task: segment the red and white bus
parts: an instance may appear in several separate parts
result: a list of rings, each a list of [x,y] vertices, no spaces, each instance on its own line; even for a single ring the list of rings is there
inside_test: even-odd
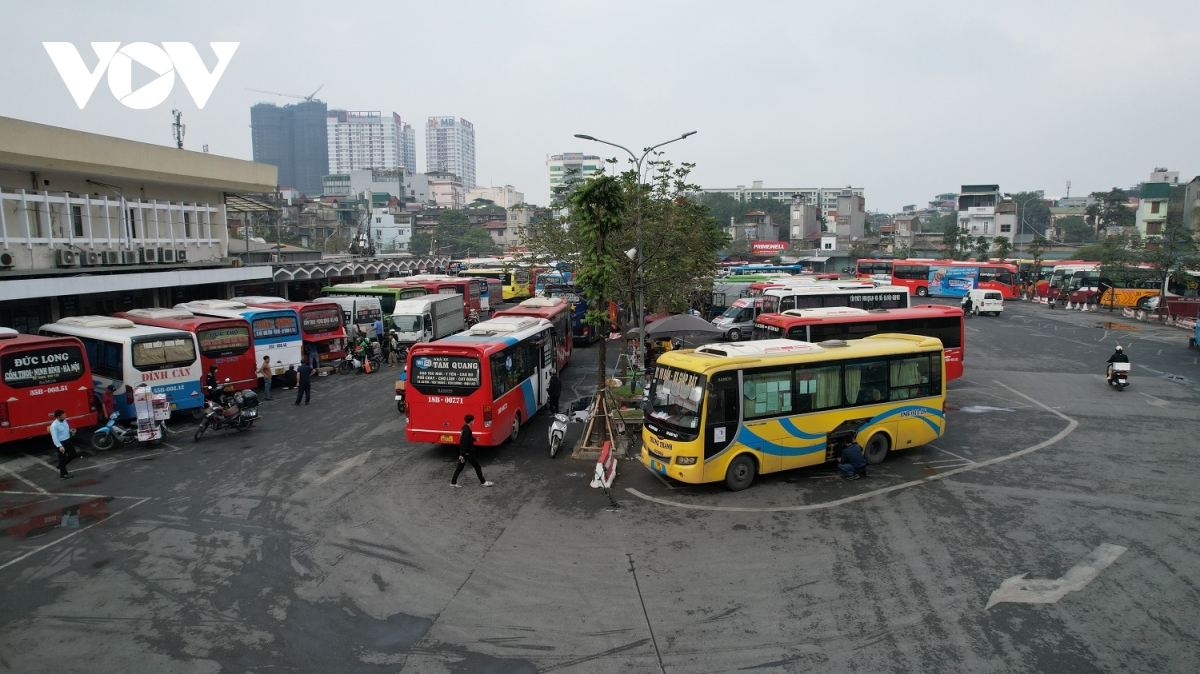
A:
[[[965,345],[964,315],[961,308],[941,305],[922,305],[909,308],[868,311],[852,308],[835,308],[791,310],[782,313],[762,314],[756,319],[753,334],[754,340],[783,338],[816,343],[828,340],[842,340],[859,339],[878,334],[897,333],[939,338],[943,345],[947,379],[952,380],[962,376]]]
[[[117,313],[113,317],[125,319],[137,324],[190,332],[195,336],[199,345],[201,378],[205,377],[210,366],[216,365],[218,381],[228,380],[234,391],[252,389],[257,386],[257,369],[259,365],[255,357],[250,323],[245,319],[198,316],[187,310],[160,308],[149,308]]]
[[[566,299],[558,297],[534,297],[523,301],[514,307],[494,313],[496,317],[505,316],[526,316],[546,319],[552,324],[556,350],[556,368],[560,371],[568,365],[573,349],[572,335],[573,331],[571,305]]]
[[[893,285],[907,287],[911,295],[919,297],[931,296],[952,297],[963,297],[969,289],[982,289],[999,291],[1006,300],[1020,296],[1017,266],[1007,263],[913,260],[895,260],[892,264],[891,276]]]
[[[856,261],[855,275],[859,278],[870,278],[876,275],[892,275],[894,259],[860,259]]]
[[[778,288],[793,287],[805,287],[815,285],[822,287],[850,288],[855,287],[874,287],[874,283],[868,280],[852,280],[840,281],[836,279],[820,279],[814,276],[793,276],[770,281],[757,281],[749,283],[746,297],[759,297],[764,295],[767,290]]]
[[[316,345],[320,362],[332,362],[344,358],[347,335],[343,323],[343,311],[338,303],[327,300],[319,300],[308,302],[294,302],[278,297],[248,296],[232,298],[232,301],[239,301],[249,306],[271,309],[288,308],[295,310],[299,316],[303,346],[302,353],[302,362],[308,362],[308,353],[311,346]]]
[[[94,427],[98,421],[98,401],[93,391],[93,382],[82,341],[72,337],[50,337],[22,334],[8,328],[0,328],[0,443],[49,434],[47,428],[54,419],[54,411],[62,409],[72,429]]]
[[[432,342],[415,344],[410,350],[407,366],[407,414],[406,437],[409,442],[458,443],[466,414],[474,415],[473,434],[477,445],[494,446],[519,435],[520,426],[548,402],[548,382],[555,369],[553,327],[549,321],[540,318],[507,316],[478,323],[465,332]]]
[[[425,289],[428,294],[459,294],[464,296],[464,318],[469,325],[479,321],[484,314],[484,309],[482,305],[480,285],[478,279],[443,275],[436,275],[430,274],[386,279],[375,282],[376,286],[389,287],[420,287]]]

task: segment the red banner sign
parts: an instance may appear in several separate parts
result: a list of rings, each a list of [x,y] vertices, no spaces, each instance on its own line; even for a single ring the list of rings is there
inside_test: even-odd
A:
[[[752,252],[756,255],[767,255],[784,251],[788,248],[788,242],[780,241],[756,241],[752,243]]]

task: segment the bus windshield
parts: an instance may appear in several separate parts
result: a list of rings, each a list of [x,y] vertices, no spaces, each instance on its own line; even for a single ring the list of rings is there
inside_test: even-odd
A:
[[[191,365],[196,361],[196,354],[193,340],[189,337],[171,338],[164,339],[157,337],[134,338],[132,345],[132,363],[135,368],[144,372],[164,369],[172,367]]]
[[[200,345],[201,354],[208,358],[217,358],[241,354],[249,348],[251,343],[249,330],[243,326],[223,327],[199,330],[196,335]]]
[[[660,366],[655,369],[650,391],[651,417],[676,428],[692,430],[698,428],[700,419],[699,411],[705,388],[706,378],[702,375],[667,366]]]
[[[12,388],[24,388],[34,386],[63,383],[77,380],[84,374],[85,369],[82,350],[78,347],[68,345],[5,353],[0,360],[0,369],[3,373],[3,384]]]
[[[298,334],[298,328],[294,316],[266,316],[255,318],[252,323],[255,339],[259,339],[294,336]]]
[[[334,308],[323,308],[303,309],[301,315],[301,327],[305,334],[317,334],[337,330],[341,325],[340,309]]]

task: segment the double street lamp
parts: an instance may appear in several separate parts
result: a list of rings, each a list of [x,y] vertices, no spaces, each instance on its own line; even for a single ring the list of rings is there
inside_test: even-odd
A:
[[[585,134],[573,134],[576,138],[596,142],[618,148],[626,152],[634,163],[637,177],[637,246],[636,250],[637,294],[637,304],[636,308],[640,333],[638,342],[637,357],[638,370],[645,372],[646,339],[645,330],[645,318],[642,274],[643,270],[642,231],[642,173],[644,160],[655,150],[665,145],[685,139],[698,132],[691,131],[685,133],[678,137],[665,141],[644,149],[640,157],[624,146]]]

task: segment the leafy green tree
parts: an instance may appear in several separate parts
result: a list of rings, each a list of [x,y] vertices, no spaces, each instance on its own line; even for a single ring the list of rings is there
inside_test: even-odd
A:
[[[582,287],[588,300],[588,310],[584,320],[593,325],[607,326],[609,322],[608,303],[616,297],[620,250],[613,245],[613,238],[623,225],[626,208],[625,190],[619,178],[600,174],[575,187],[567,198],[573,218],[572,228],[580,245],[574,277],[576,283]],[[606,389],[606,329],[599,342],[598,391]]]
[[[980,236],[975,240],[972,253],[973,252],[977,260],[984,261],[988,259],[991,243],[986,237]]]
[[[432,234],[424,232],[414,234],[410,243],[410,250],[417,254],[426,253],[433,249],[435,254],[447,255],[456,258],[489,254],[497,251],[497,247],[489,234],[480,227],[472,225],[467,215],[462,211],[452,209],[441,212],[437,224]]]
[[[848,252],[850,257],[854,260],[874,257],[874,255],[869,244],[865,241],[860,240],[851,244]]]
[[[1038,275],[1040,274],[1041,262],[1044,256],[1046,246],[1050,244],[1042,235],[1036,235],[1027,250],[1032,263],[1025,282],[1032,287],[1038,280]]]
[[[1008,257],[1012,252],[1013,248],[1010,239],[1004,236],[998,236],[994,239],[995,249],[995,254],[1002,262],[1006,261]]]
[[[790,203],[771,199],[753,199],[743,202],[728,194],[700,192],[698,188],[694,198],[699,204],[709,207],[712,216],[721,227],[728,226],[732,218],[735,223],[743,223],[745,214],[754,211],[762,211],[770,216],[773,224],[779,225],[780,240],[788,240],[790,232]]]
[[[750,260],[752,253],[752,248],[749,240],[744,238],[735,240],[728,244],[724,251],[725,256],[731,259],[741,261]]]
[[[911,246],[907,243],[902,243],[899,245],[894,247],[894,256],[898,259],[908,259],[914,257],[914,252]]]
[[[1090,196],[1096,200],[1094,212],[1097,231],[1102,228],[1107,229],[1111,232],[1115,230],[1134,226],[1136,221],[1135,213],[1128,205],[1129,197],[1122,189],[1115,187],[1108,192],[1093,192]]]
[[[956,212],[948,212],[950,213],[939,214],[926,218],[923,224],[924,231],[929,232],[937,232],[944,233],[948,231],[953,227],[958,227],[958,218]]]
[[[1057,220],[1055,224],[1056,228],[1062,233],[1062,239],[1064,243],[1081,243],[1094,240],[1094,229],[1088,225],[1084,216],[1067,216]]]
[[[1185,283],[1191,280],[1187,270],[1200,268],[1200,258],[1197,257],[1198,245],[1193,232],[1180,221],[1167,220],[1160,235],[1147,237],[1144,248],[1145,252],[1144,258],[1158,273],[1158,277],[1166,280],[1168,276],[1178,283]],[[1166,309],[1165,296],[1167,288],[1165,282],[1160,291],[1159,308]]]
[[[965,257],[965,252],[971,248],[971,240],[968,232],[967,232],[954,223],[950,228],[946,229],[943,235],[944,253],[948,259],[956,260]]]
[[[1018,231],[1024,231],[1026,227],[1036,232],[1044,232],[1050,224],[1050,210],[1043,200],[1045,193],[1041,190],[1010,193],[1008,197],[1017,205],[1017,214]]]
[[[1099,272],[1102,280],[1107,279],[1109,283],[1119,283],[1131,280],[1136,274],[1133,267],[1140,262],[1143,248],[1143,244],[1139,233],[1122,229],[1110,233],[1095,246],[1095,251],[1088,251],[1100,264]],[[1115,310],[1115,293],[1108,293],[1110,313]]]

